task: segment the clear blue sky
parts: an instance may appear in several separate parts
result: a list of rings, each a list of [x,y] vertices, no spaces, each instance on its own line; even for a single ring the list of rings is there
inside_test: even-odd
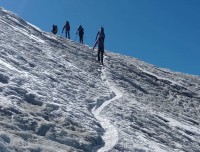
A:
[[[110,51],[117,52],[121,54],[132,56],[157,66],[171,69],[177,71],[191,74],[200,75],[200,0],[0,0],[0,6],[17,14],[27,21],[37,26],[45,31],[51,31],[52,27],[52,24],[57,24],[59,29],[59,35],[61,35],[61,30],[66,20],[69,20],[71,27],[71,36],[74,41],[76,30],[80,23],[85,29],[85,43],[89,45],[93,46],[96,34],[101,25],[104,25],[106,37],[105,45],[106,49]]]

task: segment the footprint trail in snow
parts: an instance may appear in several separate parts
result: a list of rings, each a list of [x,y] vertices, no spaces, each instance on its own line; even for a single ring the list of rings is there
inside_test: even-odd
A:
[[[105,70],[103,67],[101,70],[102,74],[101,78],[105,85],[109,86],[109,87],[115,95],[115,97],[111,99],[106,101],[99,107],[98,108],[94,107],[92,110],[92,112],[95,117],[99,122],[104,129],[105,131],[103,136],[102,137],[103,141],[104,139],[105,145],[96,151],[100,152],[104,152],[107,151],[111,149],[115,146],[118,141],[118,132],[114,125],[111,124],[109,120],[104,117],[100,115],[101,111],[113,101],[118,99],[122,97],[122,94],[113,86],[109,83],[106,77]]]

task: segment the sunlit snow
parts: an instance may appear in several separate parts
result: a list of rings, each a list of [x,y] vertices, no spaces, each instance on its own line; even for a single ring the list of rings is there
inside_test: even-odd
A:
[[[105,66],[101,66],[96,60],[97,52],[90,47],[52,34],[41,30],[37,27],[28,23],[13,13],[0,8],[0,152],[77,152],[93,152],[97,151],[122,152],[200,152],[200,77],[176,72],[170,70],[157,67],[134,58],[106,51],[105,62]],[[127,42],[122,42],[125,46]]]

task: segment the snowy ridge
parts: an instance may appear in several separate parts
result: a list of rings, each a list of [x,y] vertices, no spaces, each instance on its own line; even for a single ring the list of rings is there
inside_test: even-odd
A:
[[[45,32],[25,21],[18,16],[1,8],[0,11],[0,151],[5,152],[75,152],[90,152],[94,151],[125,152],[199,152],[200,144],[200,77],[171,71],[166,69],[162,69],[134,58],[121,55],[106,51],[105,66],[103,68],[95,61],[96,53],[88,46]]]

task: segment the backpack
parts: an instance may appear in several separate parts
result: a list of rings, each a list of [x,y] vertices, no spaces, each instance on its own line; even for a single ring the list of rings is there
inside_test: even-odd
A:
[[[57,25],[53,25],[53,29],[52,32],[53,34],[57,34],[58,30]]]

